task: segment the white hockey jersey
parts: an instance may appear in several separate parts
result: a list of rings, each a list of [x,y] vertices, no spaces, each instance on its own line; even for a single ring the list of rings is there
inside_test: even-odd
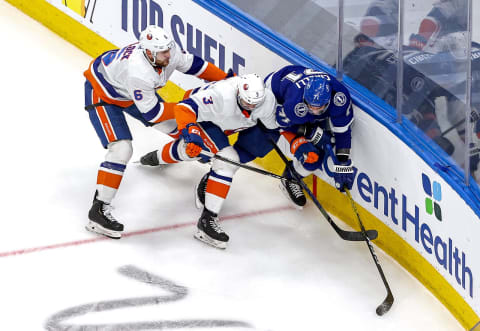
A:
[[[198,57],[181,50],[177,44],[170,50],[171,57],[169,63],[166,67],[153,67],[137,42],[120,49],[107,51],[92,61],[88,69],[84,74],[92,85],[95,91],[103,101],[122,107],[128,107],[134,103],[148,122],[155,123],[162,113],[162,105],[158,100],[156,89],[163,87],[175,70],[209,80],[217,80],[225,78],[225,73],[219,69]]]
[[[274,129],[278,127],[275,118],[275,98],[271,89],[265,88],[266,96],[264,101],[260,106],[253,110],[250,114],[239,107],[237,100],[238,85],[239,77],[233,77],[222,81],[207,84],[198,89],[194,90],[190,98],[179,103],[178,106],[186,107],[190,111],[195,114],[198,122],[210,121],[217,125],[225,132],[236,132],[256,125],[259,119],[268,129]]]

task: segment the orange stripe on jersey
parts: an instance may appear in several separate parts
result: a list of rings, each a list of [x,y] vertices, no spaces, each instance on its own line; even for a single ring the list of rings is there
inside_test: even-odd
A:
[[[185,128],[187,124],[196,122],[197,117],[195,113],[192,110],[185,106],[181,104],[177,104],[174,108],[174,113],[177,124],[178,130],[180,131]]]
[[[189,89],[191,90],[188,90],[185,92],[182,100],[185,100],[189,98],[193,90],[194,89]]]
[[[114,174],[99,170],[98,173],[97,180],[97,184],[102,185],[116,189],[118,189],[120,185],[121,181],[123,177],[122,175]]]
[[[216,81],[220,80],[225,79],[227,74],[219,68],[216,66],[210,63],[208,63],[206,68],[204,72],[198,76],[199,78],[204,79],[208,81]]]
[[[214,180],[209,179],[207,182],[206,192],[225,199],[227,197],[229,189],[230,189],[230,185],[228,185],[214,181]]]
[[[175,141],[171,141],[173,142],[170,142],[166,145],[163,147],[161,155],[163,161],[167,163],[178,163],[178,161],[174,160],[171,156],[170,151],[172,146]]]
[[[438,31],[439,27],[437,23],[433,20],[429,18],[424,18],[420,24],[419,30],[419,34],[423,36],[424,38],[428,40],[434,33]]]
[[[207,135],[205,131],[201,128],[200,133],[200,134],[205,145],[211,152],[215,154],[219,151],[212,139]]]
[[[95,92],[99,95],[102,100],[110,104],[116,105],[124,108],[129,106],[133,104],[135,102],[131,101],[121,101],[113,99],[107,96],[103,89],[102,89],[101,85],[96,79],[92,72],[93,68],[92,67],[93,62],[94,64],[95,58],[90,64],[88,69],[83,73],[86,78],[91,84]]]
[[[169,133],[168,135],[172,138],[176,140],[177,139],[180,137],[181,134],[178,130],[173,133]]]
[[[174,108],[175,110],[176,103],[171,103],[163,102],[163,110],[162,114],[159,119],[158,119],[153,123],[157,123],[172,119],[176,118],[175,117],[175,113]]]
[[[294,133],[288,131],[284,131],[280,133],[282,134],[280,135],[284,136],[284,137],[290,144],[292,141],[296,136]]]
[[[96,112],[99,118],[104,131],[106,136],[108,140],[108,142],[116,141],[117,139],[112,127],[111,127],[106,111],[104,107],[96,107]]]

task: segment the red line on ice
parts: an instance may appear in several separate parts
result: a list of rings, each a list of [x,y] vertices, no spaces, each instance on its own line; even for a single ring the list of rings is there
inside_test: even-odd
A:
[[[78,246],[86,244],[109,240],[115,240],[103,236],[99,236],[94,238],[61,243],[17,250],[6,252],[0,252],[0,258],[17,255],[22,255],[35,252],[73,246]],[[122,238],[170,230],[190,226],[196,225],[197,221],[193,222],[181,223],[170,225],[135,231],[122,233]],[[284,206],[249,212],[221,217],[219,221],[225,221],[235,219],[239,219],[251,216],[256,216],[266,214],[274,213],[287,210],[293,210],[296,208],[289,206]]]

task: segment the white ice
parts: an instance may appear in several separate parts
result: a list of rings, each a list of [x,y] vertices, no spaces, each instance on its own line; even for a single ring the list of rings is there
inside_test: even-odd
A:
[[[104,239],[84,230],[95,185],[97,167],[105,154],[83,108],[83,72],[91,61],[90,57],[4,1],[0,1],[1,63],[1,107],[0,134],[2,161],[0,175],[2,216],[0,235],[0,330],[18,331],[35,330],[87,330],[194,329],[287,331],[300,330],[463,330],[460,325],[435,297],[401,267],[376,247],[378,255],[396,299],[391,311],[382,317],[376,316],[375,309],[384,299],[386,292],[365,243],[351,243],[340,240],[312,203],[302,211],[292,210],[278,188],[277,180],[244,170],[238,172],[223,212],[223,227],[232,238],[225,252],[205,245],[193,239],[198,212],[193,203],[193,186],[209,168],[197,163],[175,165],[162,171],[143,168],[130,163],[115,203],[115,214],[125,225],[128,236],[117,241]],[[160,134],[132,120],[130,124],[134,135],[134,160],[155,148],[161,139]],[[150,285],[135,279],[135,276],[150,279]]]

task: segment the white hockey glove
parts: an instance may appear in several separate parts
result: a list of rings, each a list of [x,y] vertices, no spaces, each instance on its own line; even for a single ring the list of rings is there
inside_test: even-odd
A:
[[[324,149],[325,145],[328,144],[332,144],[333,140],[332,136],[321,128],[317,126],[306,136],[307,140],[313,144],[314,145],[321,149]]]

